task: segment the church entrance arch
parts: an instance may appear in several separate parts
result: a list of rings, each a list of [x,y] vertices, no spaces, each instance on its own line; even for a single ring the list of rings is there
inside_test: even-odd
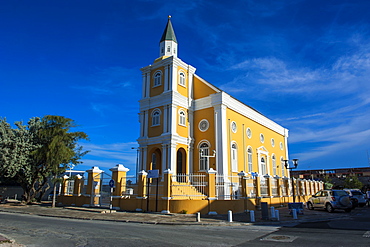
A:
[[[158,148],[152,152],[149,167],[148,171],[149,170],[159,170],[159,174],[161,174],[162,170],[161,168],[162,160],[162,154],[160,149]]]

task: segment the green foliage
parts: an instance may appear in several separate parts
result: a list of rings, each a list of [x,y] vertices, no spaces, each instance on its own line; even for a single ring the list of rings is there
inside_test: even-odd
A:
[[[188,211],[184,209],[180,211],[180,214],[187,214],[188,212]]]
[[[360,181],[359,180],[357,176],[349,176],[345,179],[344,183],[344,187],[350,189],[361,189],[363,187],[363,183]]]
[[[79,140],[88,138],[84,132],[70,132],[71,128],[76,127],[73,120],[64,117],[47,115],[42,118],[35,117],[30,119],[26,126],[21,122],[15,122],[16,128],[12,128],[10,124],[6,122],[6,119],[0,119],[0,173],[3,177],[11,179],[19,183],[22,187],[24,191],[24,197],[27,203],[32,201],[36,195],[42,193],[49,178],[53,178],[55,181],[58,176],[66,170],[67,163],[78,164],[81,157],[87,153],[82,151],[82,147],[77,145]]]
[[[323,180],[324,182],[324,189],[332,189],[333,186],[332,179],[330,179],[328,175],[326,175]]]

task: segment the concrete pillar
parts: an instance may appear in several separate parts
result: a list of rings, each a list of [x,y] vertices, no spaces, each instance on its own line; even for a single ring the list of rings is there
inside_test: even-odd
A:
[[[241,188],[241,197],[244,198],[248,197],[247,192],[247,185],[248,187],[247,183],[248,181],[246,176],[248,176],[246,175],[248,174],[243,171],[241,171],[238,175],[240,180]]]
[[[95,196],[100,194],[100,181],[101,176],[100,176],[103,171],[101,170],[97,167],[92,167],[92,169],[85,171],[88,173],[88,177],[87,194],[90,195],[91,200],[90,201],[90,206],[91,206],[99,204],[99,198]]]
[[[80,196],[81,194],[82,189],[83,185],[83,181],[82,176],[78,174],[78,175],[75,176],[74,180],[74,184],[73,195],[76,196]]]
[[[112,173],[112,179],[114,180],[115,184],[115,189],[113,193],[113,196],[118,197],[122,196],[123,193],[126,193],[126,174],[130,170],[121,164],[117,164],[115,167],[110,169],[110,170]]]
[[[207,172],[207,184],[208,184],[207,188],[208,200],[216,200],[216,173],[217,173],[214,169],[210,168]]]
[[[173,172],[169,169],[168,169],[163,172],[164,178],[163,193],[163,197],[161,198],[165,201],[164,206],[164,207],[161,211],[161,213],[170,213],[170,203],[169,203],[171,199],[171,192],[172,178]]]
[[[63,178],[61,189],[61,193],[59,194],[63,195],[67,195],[68,179],[70,178],[66,175],[64,175]]]

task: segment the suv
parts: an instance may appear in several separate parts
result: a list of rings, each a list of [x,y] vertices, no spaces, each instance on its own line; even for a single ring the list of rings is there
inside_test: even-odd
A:
[[[342,189],[352,198],[356,198],[358,200],[358,204],[361,208],[362,207],[366,205],[366,199],[361,191],[362,190],[356,189]]]
[[[345,191],[341,190],[321,190],[314,195],[310,198],[309,199],[307,203],[307,207],[309,210],[313,210],[315,208],[323,208],[327,210],[327,211],[331,213],[332,212],[336,209],[342,209],[346,211],[344,212],[351,212],[352,208],[352,204],[349,196]]]

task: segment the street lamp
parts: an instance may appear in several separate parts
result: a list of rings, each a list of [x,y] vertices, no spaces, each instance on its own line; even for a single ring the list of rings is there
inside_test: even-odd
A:
[[[298,166],[298,159],[292,159],[293,163],[293,166],[290,166],[289,161],[290,160],[284,160],[284,164],[286,169],[290,170],[290,171],[297,168]],[[293,198],[293,203],[295,203],[295,192],[294,179],[292,175],[293,174],[289,174],[291,175],[292,188]]]

